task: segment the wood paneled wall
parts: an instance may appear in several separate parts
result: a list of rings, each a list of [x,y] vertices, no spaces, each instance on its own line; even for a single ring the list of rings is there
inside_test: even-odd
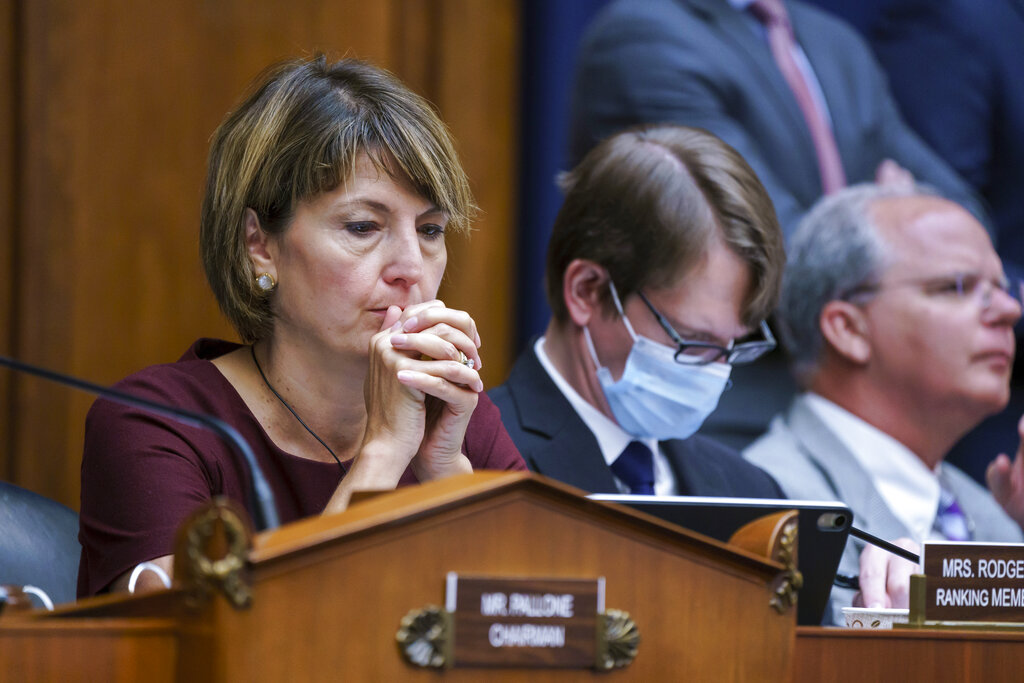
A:
[[[14,330],[12,324],[12,297],[14,236],[13,225],[16,213],[14,208],[15,184],[15,175],[13,171],[16,161],[15,134],[16,92],[15,69],[15,30],[14,0],[0,0],[0,354],[11,355],[14,338]],[[12,385],[9,372],[0,368],[0,479],[11,479],[10,454],[13,447],[13,434],[9,426],[12,422],[11,407],[11,395]]]
[[[392,70],[436,104],[453,131],[483,213],[470,240],[451,240],[448,272],[441,293],[450,304],[473,312],[484,339],[485,381],[490,387],[503,379],[511,361],[514,196],[518,97],[518,12],[515,0],[186,0],[164,3],[137,3],[130,0],[0,0],[0,94],[11,95],[0,108],[0,137],[5,145],[0,163],[0,201],[12,220],[0,224],[0,325],[0,346],[26,360],[108,384],[148,364],[174,361],[196,336],[234,336],[220,315],[206,285],[198,260],[198,217],[209,136],[258,72],[275,60],[318,51],[367,59]],[[77,508],[84,417],[93,397],[0,370],[0,431],[5,435],[0,476]]]

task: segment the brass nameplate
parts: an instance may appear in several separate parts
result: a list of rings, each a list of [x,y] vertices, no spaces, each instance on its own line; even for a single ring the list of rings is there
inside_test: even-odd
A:
[[[925,542],[923,554],[924,571],[927,577],[925,601],[925,620],[941,621],[1024,622],[1024,544],[1005,544]]]
[[[596,639],[599,612],[604,612],[604,579],[573,579],[469,577],[451,573],[447,577],[446,609],[453,617],[453,665],[552,668],[589,668],[595,665]]]

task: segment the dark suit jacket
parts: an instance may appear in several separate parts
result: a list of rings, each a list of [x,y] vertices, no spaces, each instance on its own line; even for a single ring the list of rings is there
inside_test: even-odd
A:
[[[1024,265],[1024,166],[1019,162],[1024,156],[1024,90],[1019,83],[1024,67],[1024,0],[941,0],[904,0],[888,3],[891,7],[872,36],[872,45],[891,81],[893,93],[910,125],[986,199],[997,233],[999,254],[1020,269]]]
[[[616,0],[593,21],[581,44],[572,96],[572,153],[577,160],[600,139],[633,124],[671,122],[707,129],[735,148],[750,163],[771,196],[784,231],[788,235],[802,216],[822,194],[816,156],[810,134],[797,103],[775,62],[754,18],[731,7],[726,0]],[[979,215],[984,214],[971,189],[901,120],[884,76],[863,39],[848,25],[816,8],[786,0],[795,34],[814,70],[826,100],[847,179],[851,184],[873,179],[877,165],[885,158],[892,158],[914,174]]]
[[[551,379],[535,355],[532,341],[516,362],[506,383],[487,393],[500,409],[505,427],[531,470],[591,492],[618,493],[612,473],[601,453],[595,437]],[[695,436],[688,439],[660,442],[675,475],[680,495],[777,498],[782,497],[781,489],[767,473],[743,460],[738,453],[704,437]]]

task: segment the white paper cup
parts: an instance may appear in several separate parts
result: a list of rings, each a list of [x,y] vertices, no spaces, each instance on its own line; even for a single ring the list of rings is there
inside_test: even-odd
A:
[[[851,628],[876,629],[892,629],[894,623],[907,623],[909,618],[909,609],[901,609],[864,608],[848,607],[843,607],[842,611],[844,615],[846,627]]]

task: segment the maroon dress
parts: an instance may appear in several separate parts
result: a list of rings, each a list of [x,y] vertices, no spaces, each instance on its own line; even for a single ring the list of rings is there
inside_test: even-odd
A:
[[[210,430],[185,425],[164,417],[101,399],[95,402],[87,417],[82,472],[79,540],[82,546],[77,590],[80,597],[104,591],[113,580],[141,562],[173,553],[175,534],[184,517],[215,495],[224,495],[243,504],[249,500],[250,477],[226,443]],[[321,513],[344,475],[335,462],[316,462],[281,451],[271,440],[231,384],[210,361],[239,347],[234,343],[201,338],[175,363],[149,367],[117,383],[117,389],[165,404],[218,417],[234,427],[251,446],[273,492],[282,524]],[[467,430],[463,448],[474,469],[523,470],[527,469],[501,422],[499,409],[482,393]],[[408,468],[401,478],[400,486],[417,482]]]

